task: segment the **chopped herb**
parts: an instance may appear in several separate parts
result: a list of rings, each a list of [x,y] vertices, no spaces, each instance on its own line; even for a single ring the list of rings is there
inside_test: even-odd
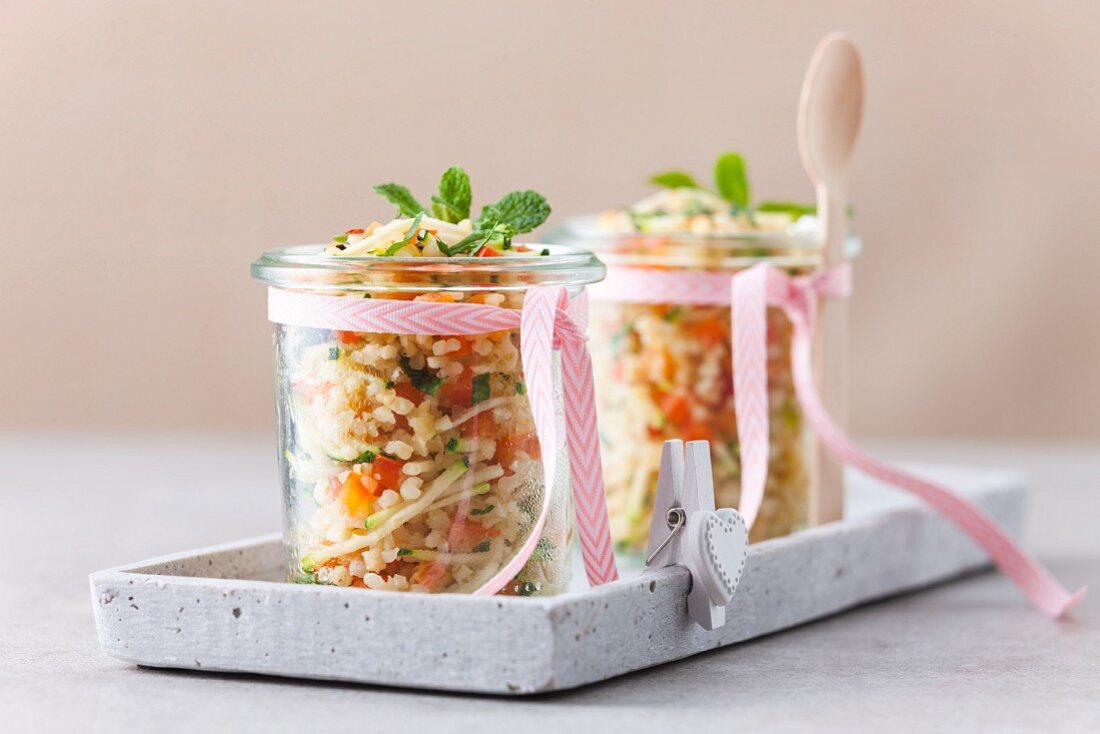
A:
[[[299,584],[314,584],[318,583],[317,577],[316,573],[310,572],[303,572],[294,577],[294,583]]]
[[[540,256],[549,256],[551,251],[547,248],[543,248],[540,253]]]
[[[392,389],[395,387],[395,383],[393,380],[389,380],[385,382],[385,387],[388,389]]]
[[[478,228],[459,242],[449,248],[449,255],[452,256],[469,252],[478,252],[483,246],[487,246],[493,241],[499,239],[503,242],[510,242],[510,238],[516,232],[504,224],[497,223],[485,229]]]
[[[352,462],[355,463],[361,464],[365,463],[373,463],[377,457],[377,449],[367,449]]]
[[[330,361],[339,359],[340,355],[340,348],[335,346],[329,348],[328,353],[328,358]]]
[[[471,404],[475,405],[489,398],[490,396],[490,373],[483,373],[473,377],[472,384],[472,397]]]
[[[413,554],[413,550],[406,548],[399,548],[396,555],[399,557]]]
[[[449,257],[453,255],[453,251],[447,246],[445,242],[437,238],[436,241],[437,246],[444,255]]]
[[[682,308],[679,306],[673,306],[667,310],[663,316],[663,319],[668,322],[673,322],[678,320],[682,314]]]
[[[372,298],[372,294],[368,292],[363,294],[363,298],[367,299]]]
[[[459,445],[459,440],[457,437],[453,437],[446,443],[445,450],[448,452],[454,453],[457,452]]]
[[[526,388],[524,382],[515,382],[515,390],[516,394],[521,395],[526,395]]]
[[[477,495],[487,494],[491,488],[489,482],[484,482],[476,485],[472,488],[472,492]]]
[[[463,456],[461,460],[461,462],[464,466],[464,467],[468,469],[470,465],[470,460],[468,456]]]
[[[469,514],[472,516],[479,516],[486,515],[493,511],[496,506],[491,504],[481,508],[477,508],[470,510]]]
[[[313,573],[318,565],[314,559],[310,556],[306,556],[301,559],[301,568],[304,572],[309,573]]]
[[[489,540],[484,540],[479,543],[473,548],[472,552],[477,553],[484,553],[490,550],[491,545]]]
[[[389,246],[383,256],[392,256],[408,245],[412,243],[417,236],[423,213],[416,215],[404,239]]]
[[[332,241],[338,243],[346,243],[348,239],[348,235],[341,235],[332,237]]]
[[[414,387],[423,393],[433,396],[437,394],[444,380],[436,376],[426,369],[416,369],[412,367],[408,357],[401,356],[400,361],[401,367]]]

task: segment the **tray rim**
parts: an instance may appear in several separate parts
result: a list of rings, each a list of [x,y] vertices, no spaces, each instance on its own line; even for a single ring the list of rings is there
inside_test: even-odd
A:
[[[502,694],[523,694],[571,688],[647,667],[688,657],[701,651],[738,642],[840,612],[863,603],[948,580],[990,565],[974,547],[928,578],[906,579],[877,593],[856,592],[852,598],[842,598],[796,620],[777,620],[754,631],[735,629],[740,619],[708,638],[686,624],[686,600],[681,618],[668,608],[669,601],[683,600],[690,582],[687,570],[680,567],[648,569],[603,586],[585,588],[550,597],[479,597],[462,594],[415,595],[316,585],[299,585],[281,581],[164,573],[156,567],[214,559],[218,554],[246,553],[281,543],[282,534],[276,532],[155,557],[94,572],[88,576],[100,642],[110,655],[142,665],[253,673],[409,687]],[[448,680],[411,679],[391,680],[345,672],[260,669],[245,662],[195,665],[154,658],[156,639],[146,640],[144,650],[128,649],[141,628],[128,628],[126,644],[120,634],[114,643],[108,638],[126,626],[107,617],[101,595],[118,586],[141,589],[153,599],[186,590],[188,594],[216,591],[222,596],[282,597],[293,603],[321,606],[343,603],[344,608],[389,610],[400,609],[428,622],[456,616],[455,611],[485,620],[504,620],[532,635],[537,652],[530,666],[513,659],[516,681],[493,680],[474,685]],[[571,616],[604,603],[604,609],[639,596],[662,608],[663,624],[672,624],[670,648],[650,662],[634,660],[619,671],[606,666],[595,672],[578,669],[577,660],[592,656],[579,635],[563,632]],[[802,552],[806,548],[835,546],[844,538],[856,538],[875,531],[877,526],[925,526],[942,535],[946,521],[918,503],[908,502],[749,546],[746,573],[759,562]],[[966,492],[1018,533],[1023,513],[1024,480],[1021,474],[999,468],[952,467],[969,473],[973,486]],[[746,601],[735,594],[732,610]]]

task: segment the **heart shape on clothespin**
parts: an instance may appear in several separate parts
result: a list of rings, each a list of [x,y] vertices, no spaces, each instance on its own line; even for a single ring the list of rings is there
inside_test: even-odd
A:
[[[723,607],[730,602],[739,583],[747,559],[748,533],[744,519],[736,510],[724,508],[717,511],[704,510],[693,513],[688,521],[685,546],[693,560],[692,569],[696,582],[702,586],[712,604]]]

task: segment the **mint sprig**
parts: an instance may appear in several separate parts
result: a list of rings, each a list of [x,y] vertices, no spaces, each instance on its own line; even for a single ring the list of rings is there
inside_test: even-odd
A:
[[[426,210],[424,206],[418,202],[407,188],[395,183],[387,183],[374,186],[373,190],[384,197],[398,208],[398,212],[401,216],[412,217]]]
[[[438,218],[453,223],[457,223],[469,217],[472,200],[472,192],[468,174],[460,167],[455,166],[448,169],[442,175],[439,186],[439,194],[431,197],[433,214]]]
[[[649,178],[649,183],[671,189],[680,188],[701,188],[695,180],[690,174],[681,171],[673,170],[655,174]]]
[[[435,239],[440,252],[448,257],[479,252],[483,246],[500,244],[501,249],[510,249],[512,239],[516,234],[529,232],[544,223],[551,213],[550,207],[543,196],[533,191],[526,190],[509,193],[496,202],[484,207],[474,224],[472,233],[453,245]],[[472,193],[469,176],[463,168],[455,166],[445,170],[440,180],[438,193],[430,198],[433,217],[452,223],[458,223],[471,217]],[[415,240],[422,216],[428,211],[407,188],[394,182],[374,186],[373,190],[383,196],[398,208],[398,216],[416,218],[404,239],[389,246],[382,255],[389,256],[395,255]]]
[[[731,214],[736,215],[744,212],[754,224],[753,216],[754,212],[774,213],[784,213],[796,220],[802,216],[816,213],[816,206],[792,202],[766,201],[755,207],[751,206],[751,190],[747,174],[747,169],[743,156],[736,152],[731,151],[723,154],[717,159],[714,168],[715,191],[731,205]],[[683,188],[705,189],[690,174],[676,169],[655,174],[648,179],[650,183],[670,189]],[[635,220],[635,226],[640,229],[640,225]]]

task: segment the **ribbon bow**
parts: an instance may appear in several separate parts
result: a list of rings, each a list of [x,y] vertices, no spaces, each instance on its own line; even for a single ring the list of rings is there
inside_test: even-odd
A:
[[[572,300],[563,286],[542,286],[528,290],[522,312],[484,304],[427,302],[331,296],[270,288],[268,292],[268,317],[274,323],[344,331],[399,334],[444,335],[468,335],[519,328],[525,382],[541,451],[545,481],[541,511],[529,535],[510,561],[473,594],[490,595],[499,592],[523,567],[532,555],[546,522],[557,475],[559,451],[563,443],[567,449],[580,546],[589,582],[597,586],[617,579],[604,494],[595,409],[591,360],[584,335],[587,316],[586,300],[582,294]],[[560,352],[564,407],[564,443],[559,430],[554,391],[554,351]]]
[[[1084,587],[1071,594],[1032,556],[983,510],[945,488],[874,459],[851,441],[829,416],[815,389],[812,367],[812,339],[816,300],[820,297],[847,297],[850,289],[850,269],[846,263],[803,277],[792,277],[768,264],[760,264],[732,276],[732,314],[735,403],[742,462],[741,512],[750,526],[760,510],[767,470],[769,440],[767,398],[766,337],[766,310],[768,305],[780,307],[794,326],[791,355],[795,392],[820,442],[844,461],[867,474],[917,496],[953,522],[988,554],[993,563],[1010,578],[1036,607],[1054,618],[1062,615],[1085,595]]]

